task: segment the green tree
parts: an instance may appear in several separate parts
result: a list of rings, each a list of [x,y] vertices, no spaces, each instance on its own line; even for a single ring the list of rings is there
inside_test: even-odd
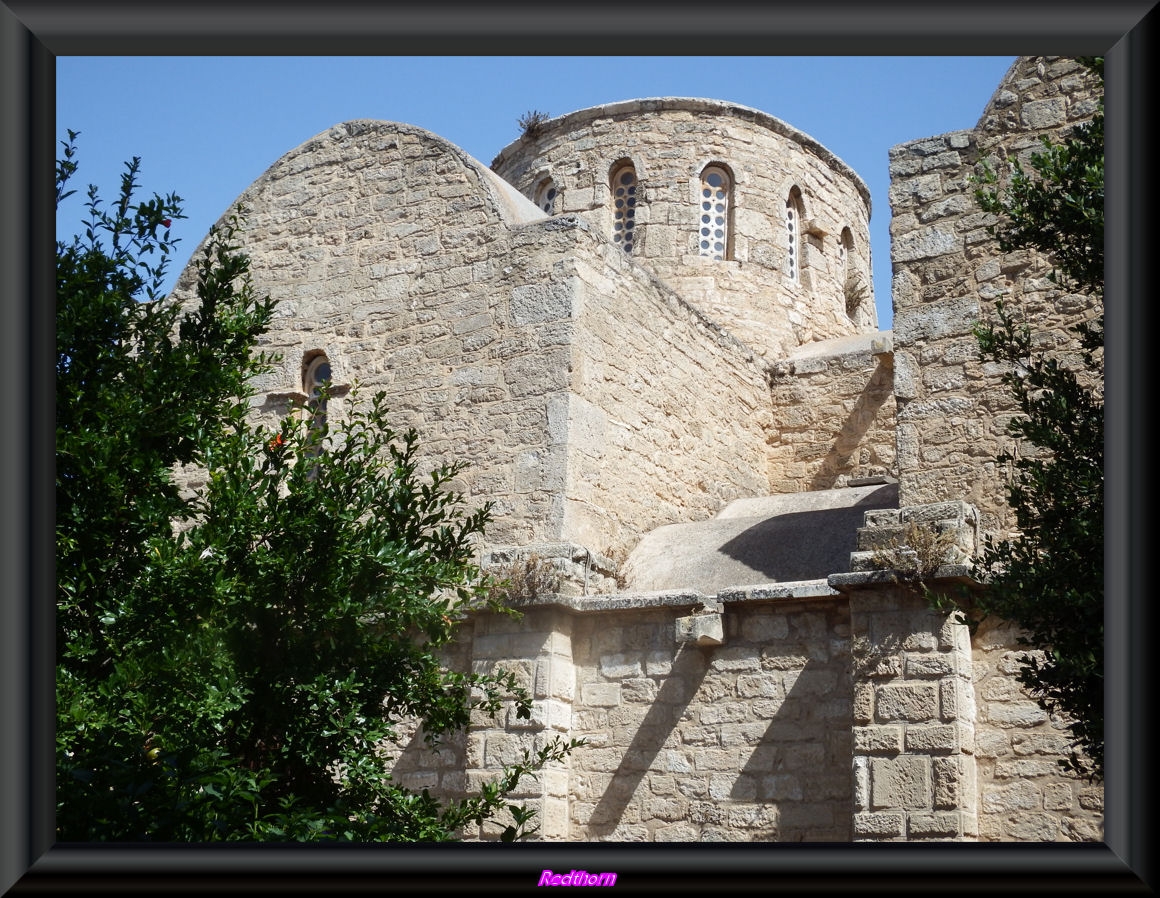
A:
[[[981,611],[1014,622],[1024,630],[1023,644],[1040,651],[1023,656],[1019,680],[1049,713],[1062,712],[1070,721],[1076,748],[1064,766],[1100,780],[1103,774],[1103,279],[1104,119],[1101,111],[1057,142],[1044,139],[1043,150],[1030,156],[1030,172],[1016,161],[1005,186],[989,168],[976,195],[980,207],[1000,217],[992,231],[1003,251],[1029,247],[1044,253],[1054,266],[1050,278],[1062,288],[1089,298],[1092,316],[1075,327],[1083,364],[1068,366],[1034,347],[1030,328],[999,302],[996,319],[976,328],[982,358],[1004,364],[1003,379],[1021,412],[1009,422],[1008,432],[1028,449],[999,456],[1012,470],[1006,494],[1017,523],[1018,537],[989,542],[977,567],[988,588],[977,603]],[[1102,83],[1102,57],[1083,60]]]
[[[254,295],[235,217],[213,231],[197,263],[197,303],[184,309],[158,295],[173,244],[169,226],[182,215],[176,195],[134,204],[138,159],[127,165],[118,201],[107,211],[90,187],[83,234],[57,246],[57,732],[58,838],[64,841],[142,840],[161,841],[269,840],[432,841],[452,839],[465,824],[511,814],[505,839],[527,834],[533,814],[505,799],[521,780],[575,746],[556,739],[509,766],[475,796],[443,802],[395,783],[378,752],[398,736],[401,718],[419,718],[430,741],[465,727],[474,709],[494,713],[510,698],[521,716],[530,717],[530,698],[503,671],[488,675],[448,672],[439,659],[467,609],[497,602],[495,584],[471,562],[473,541],[491,519],[489,506],[469,513],[448,486],[457,464],[420,475],[417,436],[390,429],[382,396],[356,407],[340,429],[318,414],[291,414],[271,433],[247,419],[252,379],[273,361],[254,350],[274,311],[271,300]],[[57,172],[58,207],[74,172],[76,133],[70,132]],[[207,484],[192,496],[182,495],[173,476],[176,465],[198,466]]]

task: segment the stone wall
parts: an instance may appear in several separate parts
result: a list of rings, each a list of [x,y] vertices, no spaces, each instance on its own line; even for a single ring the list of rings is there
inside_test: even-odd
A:
[[[1103,788],[1061,773],[1058,761],[1068,756],[1069,742],[1063,720],[1047,714],[1016,681],[1020,658],[1028,651],[1017,647],[1018,632],[1008,625],[985,621],[973,638],[975,690],[978,704],[975,753],[978,763],[979,811],[979,838],[985,841],[1101,841],[1103,836]]]
[[[568,538],[606,554],[621,556],[649,531],[663,524],[708,519],[734,498],[769,493],[765,440],[770,427],[769,393],[765,371],[752,352],[613,247],[594,245],[592,255],[576,261],[577,299],[571,385],[567,409],[551,410],[553,418],[567,416],[568,465],[565,519]],[[590,263],[589,258],[604,263],[603,269]]]
[[[978,833],[974,748],[975,705],[971,679],[971,659],[966,627],[932,611],[924,599],[895,586],[851,593],[850,608],[856,682],[854,700],[855,839],[864,840],[918,841],[929,840],[973,840]]]
[[[724,607],[722,645],[675,642],[673,612],[656,610],[582,616],[572,630],[578,699],[573,730],[590,741],[573,755],[571,839],[626,841],[844,841],[850,834],[850,693],[846,608],[832,600],[790,601],[781,604],[729,603]]]
[[[502,768],[555,737],[586,739],[567,759],[524,783],[512,797],[538,812],[539,839],[550,841],[1099,841],[1102,837],[1102,791],[1057,772],[1064,734],[1014,684],[1015,633],[1003,628],[981,631],[972,642],[967,627],[933,610],[915,590],[867,575],[845,574],[822,581],[730,589],[710,598],[692,591],[598,596],[541,596],[525,604],[521,620],[486,613],[473,618],[447,657],[459,670],[512,670],[534,698],[531,718],[520,720],[509,706],[494,719],[477,712],[469,732],[432,747],[417,733],[392,755],[401,784],[453,797],[496,777]],[[464,832],[468,839],[496,840],[508,822],[502,818]]]
[[[491,167],[531,198],[544,178],[551,178],[560,191],[555,212],[585,215],[599,233],[611,235],[613,222],[609,182],[615,168],[624,161],[633,162],[638,178],[637,235],[632,252],[672,287],[757,352],[773,359],[806,342],[877,329],[877,320],[870,269],[868,190],[856,174],[817,142],[771,115],[745,107],[704,99],[661,98],[623,102],[576,112],[545,122],[535,136],[525,136],[500,152]],[[733,176],[730,251],[722,262],[700,257],[697,247],[701,211],[700,172],[709,164],[722,164]],[[800,279],[796,281],[787,274],[786,202],[794,186],[801,192]],[[844,228],[849,230],[852,247],[843,267],[838,250]],[[862,295],[855,313],[847,315],[847,285]]]
[[[1059,128],[1089,119],[1097,107],[1094,79],[1075,60],[1053,57],[1021,57],[995,92],[976,128],[909,142],[890,150],[895,368],[894,390],[898,406],[898,458],[901,505],[918,505],[961,497],[981,510],[984,530],[1005,530],[1012,525],[1003,487],[1007,473],[994,459],[1013,444],[1005,425],[1016,410],[995,364],[980,363],[973,325],[991,316],[996,299],[1017,307],[1031,326],[1035,346],[1074,358],[1076,343],[1066,328],[1093,315],[1090,300],[1063,292],[1046,278],[1051,268],[1028,250],[1001,253],[986,229],[995,219],[977,209],[970,179],[983,159],[991,159],[999,169],[1004,158],[1021,157],[1038,147],[1040,135],[1058,136]]]
[[[532,719],[520,722],[511,712],[495,721],[479,719],[466,741],[466,782],[472,786],[552,736],[582,737],[586,742],[520,797],[541,813],[541,839],[579,841],[847,841],[850,837],[852,790],[850,773],[851,695],[847,609],[822,582],[805,599],[787,590],[737,592],[719,617],[719,639],[700,644],[681,635],[680,622],[690,615],[714,617],[696,593],[606,596],[528,608],[522,622],[487,615],[476,620],[470,662],[475,670],[512,669],[536,697]],[[468,833],[471,838],[498,838],[502,821]],[[446,770],[423,781],[435,786],[460,782]]]
[[[771,390],[773,426],[769,438],[770,492],[775,494],[811,491],[846,486],[852,479],[881,475],[897,476],[895,461],[895,404],[891,393],[894,373],[889,331],[873,335],[841,338],[807,345],[772,367]]]
[[[276,318],[260,347],[283,357],[275,371],[260,380],[255,417],[271,426],[303,399],[304,360],[312,353],[326,353],[339,386],[358,384],[361,398],[385,390],[396,428],[416,427],[427,464],[457,460],[468,466],[455,485],[470,505],[493,501],[496,516],[488,535],[494,545],[573,541],[597,552],[626,549],[655,525],[710,516],[732,498],[768,492],[764,444],[769,423],[768,389],[763,368],[748,349],[599,236],[584,219],[572,215],[548,219],[476,162],[422,129],[382,122],[353,122],[318,136],[282,158],[245,193],[247,250],[251,255],[255,289],[277,299]],[[331,400],[330,417],[340,422],[350,396]],[[192,289],[188,271],[177,289],[180,297]]]
[[[417,428],[427,465],[458,460],[470,466],[457,485],[472,505],[491,499],[498,503],[493,535],[498,539],[557,539],[562,522],[563,450],[550,444],[546,407],[550,396],[568,389],[565,320],[545,322],[520,318],[521,289],[574,247],[575,232],[533,224],[544,216],[460,150],[420,128],[384,122],[351,122],[331,128],[282,157],[239,198],[248,211],[242,238],[252,261],[254,288],[277,300],[276,317],[259,348],[281,354],[282,362],[260,382],[255,418],[271,424],[303,400],[303,365],[307,354],[322,351],[330,358],[335,384],[349,386],[358,381],[363,398],[385,391],[395,429]],[[535,482],[515,482],[511,459],[531,451],[546,459]],[[176,296],[186,295],[192,286],[188,269],[178,284]],[[332,402],[331,416],[340,422],[348,398]]]
[[[1013,159],[1027,160],[1045,135],[1058,140],[1061,130],[1090,118],[1098,108],[1098,81],[1075,60],[1056,57],[1019,58],[996,91],[975,128],[906,143],[890,152],[895,366],[894,390],[898,407],[898,463],[901,507],[963,498],[978,509],[982,531],[1004,534],[1015,526],[1003,489],[1010,471],[994,461],[1002,451],[1035,451],[1030,447],[1016,447],[1005,427],[1017,411],[995,363],[980,363],[973,325],[993,316],[995,302],[1001,300],[1030,326],[1034,347],[1078,368],[1077,343],[1069,329],[1097,312],[1089,298],[1067,293],[1051,283],[1049,263],[1028,249],[1002,253],[986,229],[996,219],[977,209],[971,179],[985,161],[1003,177]],[[1102,790],[1061,774],[1056,761],[1067,754],[1064,722],[1049,717],[1017,682],[1020,635],[1009,626],[986,622],[974,639],[974,681],[977,698],[976,747],[980,840],[1099,840],[1102,830]]]

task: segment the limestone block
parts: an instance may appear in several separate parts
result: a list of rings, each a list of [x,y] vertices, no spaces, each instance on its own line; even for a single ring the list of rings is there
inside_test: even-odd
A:
[[[868,727],[854,727],[854,751],[862,753],[896,754],[902,750],[903,744],[903,728],[899,726],[868,726]]]
[[[993,775],[997,779],[1028,779],[1042,777],[1048,777],[1058,774],[1059,768],[1056,759],[1015,759],[1013,760],[1000,760],[996,762]]]
[[[860,812],[868,810],[870,805],[870,780],[869,759],[863,756],[854,756],[852,770],[854,790],[853,796],[855,809]]]
[[[941,653],[931,652],[923,654],[908,653],[905,662],[905,675],[909,678],[942,678],[956,673],[960,663],[957,657],[949,653]]]
[[[1017,814],[1004,824],[1004,835],[1012,841],[1025,842],[1052,842],[1057,840],[1059,833],[1059,819],[1053,815],[1042,813],[1034,814]]]
[[[600,671],[602,676],[609,679],[619,679],[635,677],[641,677],[643,673],[639,657],[622,653],[615,653],[601,656],[600,661]]]
[[[1043,792],[1043,803],[1046,810],[1067,812],[1072,810],[1075,796],[1071,785],[1067,783],[1059,783],[1045,786]]]
[[[619,705],[621,688],[620,684],[612,683],[586,683],[581,688],[582,700],[584,705],[598,707],[615,707]]]
[[[988,786],[984,788],[982,796],[982,811],[991,814],[998,814],[1026,810],[1036,810],[1042,807],[1042,794],[1041,787],[1031,782],[1021,781],[1005,786]]]
[[[1038,130],[1057,127],[1066,121],[1066,100],[1062,97],[1032,101],[1024,104],[1021,111],[1021,118],[1024,125],[1029,128]]]
[[[886,722],[895,720],[916,721],[933,719],[937,713],[937,698],[936,687],[931,684],[909,684],[905,685],[885,685],[878,688],[876,700],[876,715],[878,720]]]
[[[974,811],[977,804],[976,794],[977,766],[972,756],[960,754],[947,757],[941,757],[932,759],[932,771],[934,790],[934,807],[944,809],[960,809]]]
[[[785,691],[780,678],[769,672],[758,674],[746,674],[738,676],[736,683],[737,695],[743,698],[763,697],[780,699],[784,698]]]
[[[967,722],[972,722],[976,719],[977,709],[975,698],[975,691],[971,682],[962,676],[942,680],[939,684],[939,713],[942,720],[947,721],[957,720]]]
[[[931,780],[931,760],[925,757],[903,756],[896,758],[871,758],[871,807],[875,809],[888,808],[919,809],[932,807]]]
[[[521,736],[498,733],[487,735],[484,758],[485,766],[496,768],[517,763],[522,759],[524,750],[531,746]]]
[[[721,614],[717,612],[712,612],[705,614],[699,614],[678,618],[676,622],[676,641],[680,643],[704,646],[721,645],[724,641],[724,632]],[[713,665],[717,666],[718,661],[715,657]],[[756,666],[755,660],[752,666]]]
[[[1064,818],[1059,821],[1059,837],[1067,841],[1100,842],[1104,841],[1103,827],[1100,821],[1082,818]]]
[[[996,726],[1008,728],[1022,728],[1031,727],[1047,721],[1048,714],[1033,701],[1018,701],[1016,702],[994,702],[987,706],[986,717],[987,721]]]
[[[951,230],[932,226],[902,235],[894,242],[894,257],[897,262],[906,262],[935,257],[949,253],[961,247],[960,238]],[[894,329],[898,337],[897,324]]]
[[[947,838],[961,836],[964,830],[964,815],[955,811],[945,811],[930,813],[917,813],[908,815],[908,834],[911,839],[936,838]]]
[[[854,835],[856,839],[882,839],[901,838],[904,833],[905,819],[902,813],[857,813],[854,817]]]

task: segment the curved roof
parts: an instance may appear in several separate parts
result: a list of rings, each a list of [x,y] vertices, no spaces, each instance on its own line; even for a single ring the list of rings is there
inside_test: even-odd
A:
[[[409,124],[382,120],[356,119],[336,124],[306,140],[284,154],[262,173],[229,208],[234,209],[242,198],[255,192],[279,170],[291,164],[295,158],[317,150],[327,141],[338,142],[348,139],[362,138],[374,134],[410,134],[450,155],[454,156],[486,186],[496,212],[507,224],[520,224],[548,217],[536,205],[521,194],[482,163],[451,142],[428,130]]]
[[[756,124],[795,142],[824,163],[853,182],[869,209],[871,201],[869,189],[854,170],[815,139],[778,118],[754,108],[730,102],[706,98],[659,97],[628,100],[586,108],[546,120],[540,127],[540,134],[545,135],[570,129],[596,119],[652,112],[681,111],[731,117]],[[527,139],[522,136],[502,149],[492,162],[492,169],[498,168],[526,145]]]
[[[710,596],[738,586],[819,580],[849,570],[850,555],[856,548],[856,534],[867,511],[898,507],[898,484],[890,483],[735,500],[711,520],[665,525],[646,534],[630,555],[625,566],[632,590],[692,589]]]

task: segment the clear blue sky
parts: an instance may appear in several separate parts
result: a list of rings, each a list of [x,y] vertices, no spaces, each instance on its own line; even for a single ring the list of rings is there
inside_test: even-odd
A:
[[[62,57],[57,58],[57,137],[79,130],[77,193],[62,207],[57,236],[71,236],[83,214],[83,187],[94,182],[107,202],[115,198],[124,161],[141,156],[141,198],[174,192],[183,198],[187,219],[174,225],[181,242],[167,289],[207,231],[249,185],[286,152],[337,123],[361,117],[420,125],[459,146],[486,165],[519,134],[518,119],[531,109],[557,115],[592,106],[636,98],[664,96],[705,97],[748,105],[773,115],[812,136],[858,172],[872,194],[871,239],[880,327],[891,328],[889,242],[888,149],[899,143],[973,126],[1015,57],[797,57],[775,56],[707,57],[462,57]]]

